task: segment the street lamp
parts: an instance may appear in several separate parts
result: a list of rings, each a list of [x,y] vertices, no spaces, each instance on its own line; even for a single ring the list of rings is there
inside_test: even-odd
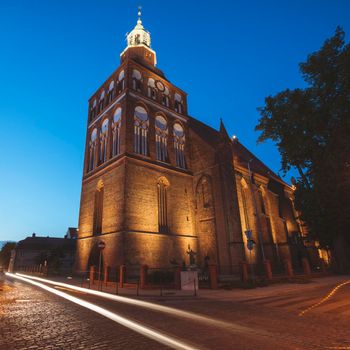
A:
[[[101,276],[102,260],[102,252],[105,247],[105,242],[101,241],[98,244],[98,248],[100,252],[99,255],[99,289],[103,289],[100,287],[102,286],[101,281]]]

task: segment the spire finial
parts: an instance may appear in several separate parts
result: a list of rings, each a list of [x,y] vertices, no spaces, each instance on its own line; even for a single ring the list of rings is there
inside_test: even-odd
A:
[[[141,16],[142,12],[141,14],[142,6],[138,6],[138,22],[137,20],[138,24],[140,22],[141,24]]]

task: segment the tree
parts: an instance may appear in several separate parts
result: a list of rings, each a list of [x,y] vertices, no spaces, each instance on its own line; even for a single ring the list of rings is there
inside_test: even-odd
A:
[[[300,71],[308,87],[302,89],[286,90],[265,99],[265,106],[258,109],[261,115],[256,130],[261,131],[258,142],[262,142],[269,139],[275,142],[282,157],[282,169],[285,175],[292,168],[297,169],[299,176],[296,181],[295,201],[296,209],[301,211],[301,219],[307,224],[310,238],[318,240],[321,246],[332,250],[341,270],[350,270],[350,249],[347,253],[344,249],[350,242],[350,141],[350,45],[345,43],[345,33],[339,26],[335,32],[334,36],[326,40],[320,50],[309,55],[306,62],[300,64]]]
[[[10,261],[11,255],[11,251],[15,248],[16,244],[15,242],[7,242],[2,248],[0,251],[0,266],[2,266],[6,271],[8,268],[8,266]]]

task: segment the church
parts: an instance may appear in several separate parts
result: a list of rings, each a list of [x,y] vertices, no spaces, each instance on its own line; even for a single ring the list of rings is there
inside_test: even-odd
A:
[[[102,253],[103,264],[114,267],[122,265],[133,268],[146,264],[150,267],[165,268],[174,264],[203,266],[208,263],[217,265],[219,274],[237,273],[241,260],[259,265],[266,259],[275,267],[288,257],[296,268],[302,257],[307,257],[311,263],[317,259],[317,252],[313,244],[306,242],[304,228],[299,221],[293,203],[293,189],[249,151],[237,138],[229,136],[221,120],[218,131],[188,115],[187,94],[168,80],[165,75],[156,65],[156,53],[151,47],[151,35],[143,26],[140,11],[137,24],[127,36],[127,46],[120,55],[120,65],[90,98],[89,102],[75,269],[84,272],[95,262],[98,245],[102,240],[105,247]]]

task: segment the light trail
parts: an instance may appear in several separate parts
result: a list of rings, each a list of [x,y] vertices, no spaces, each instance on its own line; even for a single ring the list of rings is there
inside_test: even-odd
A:
[[[302,316],[306,313],[319,306],[328,300],[342,287],[348,284],[350,284],[350,280],[339,284],[330,291],[325,297],[315,304],[312,305],[299,313],[298,316]],[[349,346],[348,348],[350,348]],[[342,347],[341,349],[343,349]]]
[[[198,348],[193,347],[183,342],[147,327],[141,325],[137,323],[119,315],[108,310],[91,303],[57,290],[48,286],[44,284],[22,276],[16,274],[9,273],[5,274],[11,277],[26,282],[38,287],[72,302],[86,308],[99,314],[115,322],[132,330],[158,342],[168,346],[174,349],[185,350],[197,350]]]
[[[107,299],[137,306],[177,316],[181,318],[185,318],[204,323],[231,330],[235,332],[247,334],[252,334],[252,329],[249,327],[239,325],[239,324],[222,321],[217,319],[169,307],[149,302],[115,295],[107,293],[89,289],[71,285],[65,283],[52,281],[47,279],[16,273],[16,276],[20,276],[50,284],[89,294],[101,297]],[[271,336],[273,333],[260,329],[256,329],[254,333],[263,336]]]

